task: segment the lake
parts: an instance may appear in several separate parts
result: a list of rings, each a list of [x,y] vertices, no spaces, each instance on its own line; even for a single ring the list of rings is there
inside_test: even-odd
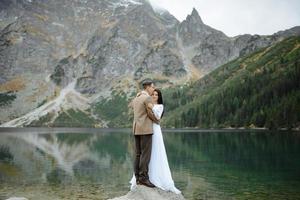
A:
[[[6,199],[13,196],[22,196],[32,200],[39,199],[105,199],[125,195],[129,190],[129,181],[132,177],[133,149],[134,139],[129,129],[76,129],[34,128],[6,129],[2,128],[0,132],[0,199]],[[300,199],[300,133],[289,131],[237,130],[163,130],[165,144],[172,174],[176,187],[182,191],[186,199]]]

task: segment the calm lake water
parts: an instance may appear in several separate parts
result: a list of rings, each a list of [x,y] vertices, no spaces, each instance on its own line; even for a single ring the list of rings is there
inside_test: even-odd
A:
[[[105,199],[123,195],[129,191],[129,181],[132,175],[133,145],[134,139],[129,129],[69,129],[65,130],[55,129],[20,129],[7,131],[3,128],[0,133],[0,199],[6,199],[13,196],[21,196],[31,199]],[[172,175],[176,185],[187,199],[300,199],[300,133],[294,132],[246,131],[226,130],[228,131],[212,130],[207,131],[201,130],[164,130],[164,139]]]

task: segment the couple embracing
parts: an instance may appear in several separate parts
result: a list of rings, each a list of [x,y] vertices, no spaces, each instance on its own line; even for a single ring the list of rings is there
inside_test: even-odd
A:
[[[137,94],[137,96],[133,99],[132,104],[134,116],[133,126],[133,130],[135,142],[135,151],[134,174],[130,182],[131,184],[131,189],[133,189],[137,184],[144,185],[148,187],[157,187],[167,191],[171,191],[178,194],[181,193],[175,186],[171,174],[169,166],[161,129],[159,123],[164,111],[162,95],[160,91],[154,87],[154,83],[150,80],[144,80],[142,84],[143,86],[143,90]]]

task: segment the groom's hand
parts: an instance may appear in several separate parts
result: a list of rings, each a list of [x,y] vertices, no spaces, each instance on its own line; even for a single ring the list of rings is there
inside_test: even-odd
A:
[[[151,106],[148,105],[152,104],[152,98],[150,97],[149,96],[146,100],[145,104],[143,105],[145,105],[148,117],[154,122],[158,124],[161,122],[155,117],[155,116],[152,110]]]
[[[151,109],[155,106],[151,103],[148,103],[147,106]]]
[[[147,109],[146,107],[148,117],[154,122],[158,124],[161,122],[155,117],[155,116],[152,110],[152,109],[147,106]]]

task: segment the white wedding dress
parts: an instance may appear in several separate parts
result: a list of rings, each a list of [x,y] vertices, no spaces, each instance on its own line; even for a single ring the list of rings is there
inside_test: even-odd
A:
[[[167,191],[171,191],[177,194],[181,194],[181,191],[176,188],[174,184],[169,166],[166,152],[163,139],[161,128],[159,124],[153,123],[153,128],[152,145],[151,156],[149,166],[149,172],[148,170],[149,179],[155,186],[162,189],[163,190]],[[156,104],[152,109],[157,119],[160,119],[163,112],[163,105],[161,104]],[[136,185],[136,179],[134,174],[130,182],[131,186],[131,190],[133,190]]]

